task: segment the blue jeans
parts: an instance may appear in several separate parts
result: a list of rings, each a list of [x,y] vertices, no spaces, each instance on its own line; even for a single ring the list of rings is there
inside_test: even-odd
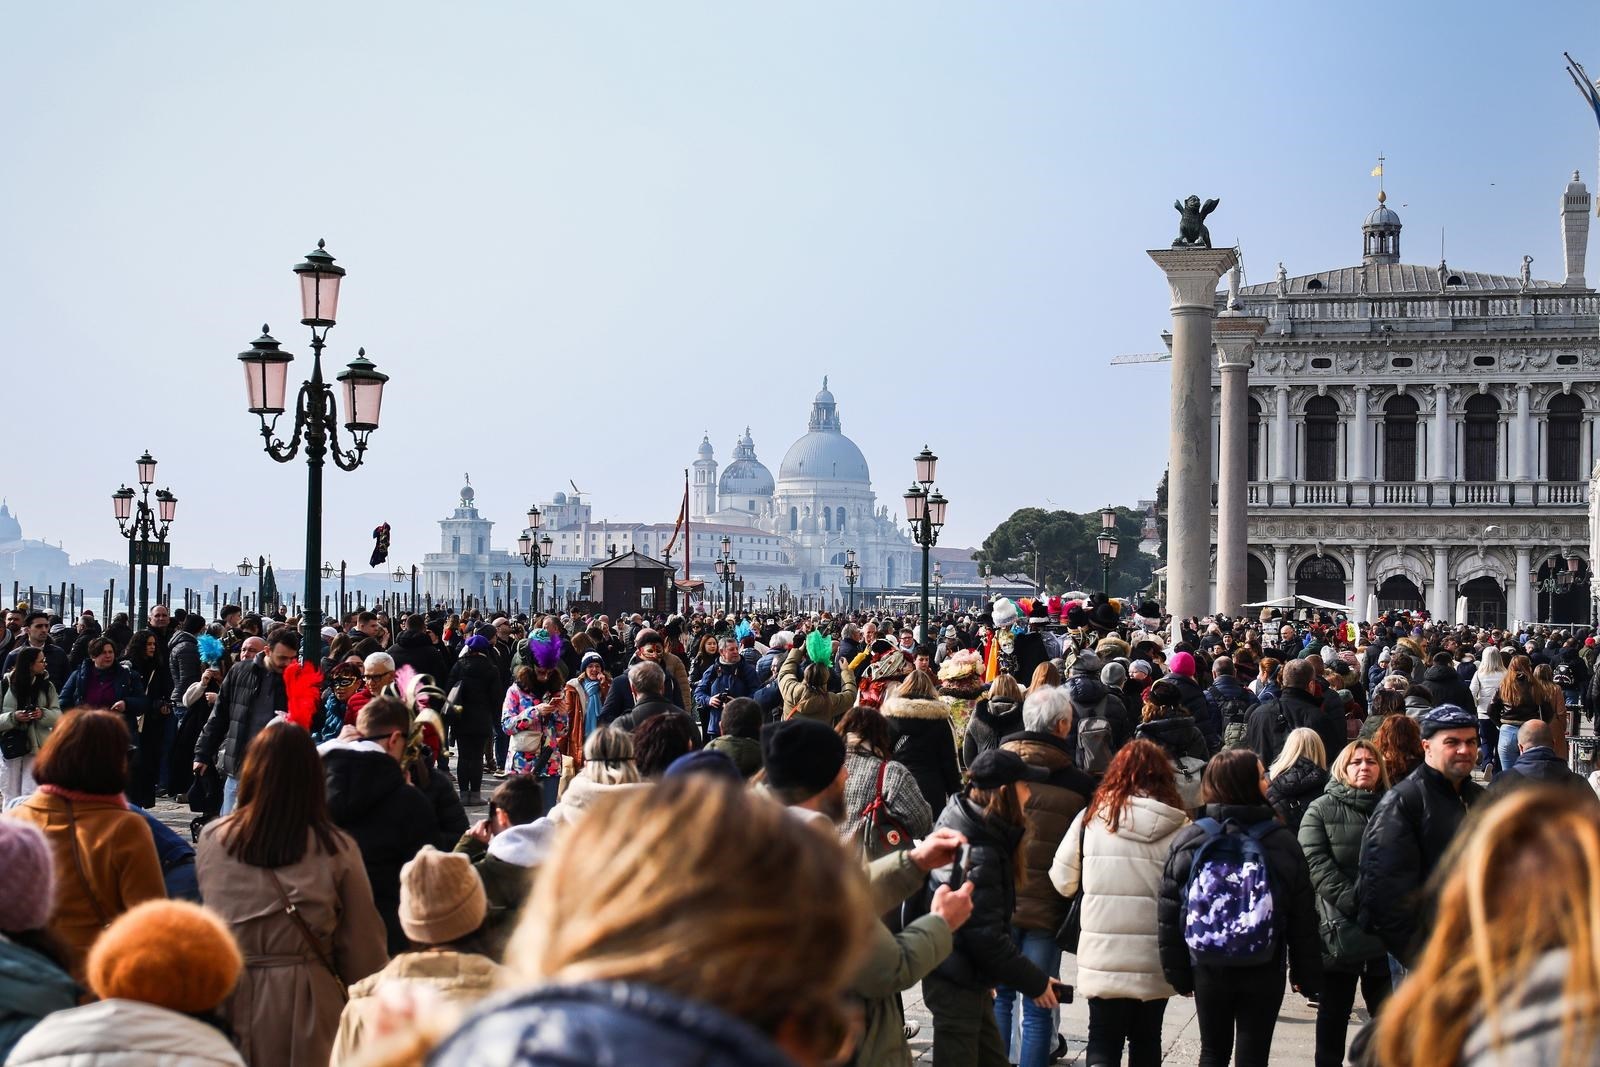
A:
[[[1519,725],[1503,724],[1500,729],[1497,745],[1497,751],[1502,771],[1509,770],[1514,766],[1517,761],[1519,754],[1517,739]]]
[[[220,810],[220,815],[230,815],[234,810],[237,802],[238,784],[237,778],[232,776],[224,776],[222,808]]]
[[[1055,1045],[1055,1026],[1052,1012],[1034,1005],[1030,998],[1024,996],[1022,1004],[1021,1048],[1018,1060],[1019,1067],[1046,1067]],[[1022,955],[1052,978],[1058,977],[1061,951],[1056,945],[1051,931],[1013,928],[1010,935]],[[1020,991],[1001,985],[996,991],[994,1007],[996,1021],[1009,1056],[1011,1052],[1013,1010]]]
[[[1478,721],[1480,748],[1478,763],[1480,768],[1492,768],[1497,772],[1501,769],[1498,765],[1498,737],[1496,729],[1491,721],[1480,717]]]

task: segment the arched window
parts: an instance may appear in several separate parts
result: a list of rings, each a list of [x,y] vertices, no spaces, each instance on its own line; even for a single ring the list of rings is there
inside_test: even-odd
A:
[[[1248,471],[1247,478],[1250,482],[1259,480],[1259,466],[1261,415],[1261,408],[1259,403],[1253,396],[1248,399]]]
[[[1306,404],[1304,416],[1305,430],[1305,480],[1309,482],[1328,482],[1336,480],[1338,411],[1336,402],[1331,397],[1315,396]]]
[[[799,521],[798,508],[791,505],[789,519],[790,527],[791,531],[798,529]]]
[[[1546,467],[1546,479],[1550,481],[1576,482],[1584,479],[1580,454],[1583,405],[1581,398],[1568,394],[1558,393],[1549,401]]]
[[[1463,476],[1466,481],[1473,482],[1493,481],[1497,476],[1497,444],[1499,420],[1499,404],[1493,396],[1476,394],[1468,398],[1465,406]]]
[[[824,526],[824,530],[828,531],[832,531],[832,509],[826,507],[821,508]]]
[[[836,509],[836,529],[840,532],[844,532],[846,528],[846,513],[844,508],[841,506]]]
[[[1383,432],[1384,452],[1384,465],[1383,476],[1386,481],[1397,482],[1416,481],[1417,465],[1418,404],[1413,397],[1397,394],[1385,403]]]

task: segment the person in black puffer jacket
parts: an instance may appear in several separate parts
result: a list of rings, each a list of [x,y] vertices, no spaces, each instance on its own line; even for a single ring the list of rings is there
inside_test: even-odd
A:
[[[467,639],[463,653],[452,669],[445,690],[455,693],[458,712],[455,731],[458,752],[457,769],[460,790],[465,803],[480,803],[485,747],[498,730],[505,689],[500,683],[497,663],[491,656],[490,642],[480,635],[475,634]]]
[[[1020,685],[1008,674],[1002,672],[992,681],[988,694],[977,702],[965,733],[962,746],[963,766],[970,766],[981,752],[998,747],[1001,738],[1022,731],[1022,710],[1024,695]]]
[[[1340,701],[1326,703],[1310,693],[1316,668],[1306,660],[1292,660],[1282,667],[1283,688],[1275,698],[1262,699],[1251,714],[1246,728],[1245,747],[1255,752],[1268,764],[1275,762],[1290,731],[1301,726],[1313,728],[1323,740],[1325,750],[1341,751],[1348,737],[1345,716]]]
[[[952,864],[930,872],[930,896],[941,884],[959,889],[962,882],[971,882],[972,914],[955,934],[952,952],[923,982],[923,998],[934,1019],[934,1062],[942,1064],[1006,1063],[1005,1045],[996,1023],[991,990],[999,986],[1018,991],[1045,1010],[1055,1008],[1056,998],[1048,975],[1019,951],[1009,932],[1016,903],[1017,853],[1025,830],[1017,782],[1044,780],[1049,773],[1030,766],[1016,753],[998,749],[981,753],[971,766],[968,791],[951,797],[935,825],[956,830],[966,838],[966,868],[958,874]]]
[[[330,741],[319,748],[325,770],[329,815],[336,826],[350,834],[359,847],[377,908],[385,923],[390,956],[406,951],[409,942],[399,922],[400,869],[425,845],[434,842],[440,834],[433,805],[422,791],[408,782],[400,761],[406,749],[410,727],[410,710],[392,697],[378,697],[363,707],[358,716],[359,741]]]
[[[925,672],[915,671],[896,687],[892,687],[880,710],[889,723],[894,747],[892,758],[911,771],[931,810],[942,811],[948,797],[959,789],[961,784],[949,707],[941,700],[932,677]]]
[[[1306,810],[1323,793],[1329,779],[1329,773],[1325,768],[1326,757],[1321,739],[1314,730],[1302,727],[1291,732],[1278,759],[1269,769],[1270,782],[1266,798],[1291,831],[1297,833]]]
[[[1479,750],[1476,715],[1449,704],[1425,712],[1419,725],[1423,738],[1424,762],[1389,790],[1378,804],[1366,828],[1361,850],[1358,886],[1361,927],[1380,937],[1389,953],[1405,967],[1411,967],[1428,927],[1424,889],[1470,810],[1482,797],[1485,790],[1470,779]]]
[[[1182,703],[1205,738],[1210,754],[1220,750],[1222,741],[1222,726],[1215,707],[1207,700],[1204,688],[1197,683],[1196,676],[1198,669],[1194,655],[1185,651],[1177,651],[1169,659],[1167,680],[1177,688]]]
[[[1318,995],[1323,980],[1315,898],[1306,862],[1294,835],[1277,822],[1276,815],[1265,799],[1266,772],[1254,751],[1233,748],[1214,757],[1205,770],[1202,795],[1206,816],[1223,824],[1225,833],[1237,833],[1262,823],[1272,824],[1260,840],[1269,870],[1277,945],[1273,960],[1253,966],[1216,967],[1194,963],[1184,937],[1185,894],[1196,853],[1209,836],[1199,824],[1177,832],[1164,870],[1158,907],[1158,943],[1164,976],[1179,994],[1194,994],[1200,1030],[1202,1064],[1226,1064],[1237,1045],[1236,1065],[1266,1064],[1284,990],[1284,968],[1287,961],[1291,983],[1306,996]]]
[[[1165,678],[1150,687],[1147,701],[1142,712],[1143,720],[1134,732],[1136,736],[1153,742],[1163,749],[1174,762],[1186,756],[1205,761],[1210,757],[1208,744],[1203,734],[1187,711],[1176,688]]]

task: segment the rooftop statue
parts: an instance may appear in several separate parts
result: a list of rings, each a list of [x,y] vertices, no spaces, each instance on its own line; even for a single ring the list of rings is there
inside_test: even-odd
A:
[[[1219,199],[1209,199],[1202,205],[1199,196],[1191,195],[1182,201],[1174,201],[1174,207],[1180,214],[1179,235],[1172,243],[1172,247],[1212,248],[1209,230],[1204,223],[1205,218],[1218,206]]]

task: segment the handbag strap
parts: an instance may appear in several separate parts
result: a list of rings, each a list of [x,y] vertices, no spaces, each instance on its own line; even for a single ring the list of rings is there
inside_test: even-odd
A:
[[[70,847],[76,870],[84,885],[85,893],[103,930],[109,926],[111,921],[95,894],[81,857],[73,803],[71,799],[63,796],[62,799],[66,806],[70,838]]]
[[[284,912],[295,925],[304,940],[322,966],[331,974],[338,983],[342,993],[348,998],[348,991],[344,981],[318,939],[290,899],[284,886],[276,871],[268,868],[267,872],[279,897]]]

